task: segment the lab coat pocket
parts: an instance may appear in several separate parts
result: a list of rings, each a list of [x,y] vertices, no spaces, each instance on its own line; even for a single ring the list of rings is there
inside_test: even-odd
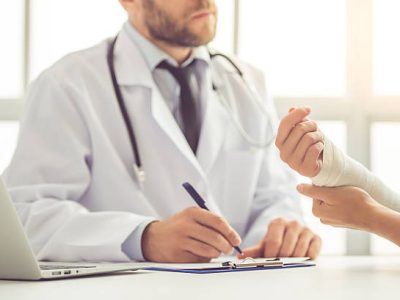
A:
[[[242,150],[238,151],[228,152],[225,157],[225,167],[224,192],[223,210],[225,215],[230,222],[239,225],[239,229],[247,219],[251,207],[251,203],[254,196],[261,164],[262,160],[262,154],[258,151],[246,151]]]

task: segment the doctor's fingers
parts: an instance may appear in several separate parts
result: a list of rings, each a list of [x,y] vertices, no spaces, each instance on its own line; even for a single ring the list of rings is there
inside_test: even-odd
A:
[[[263,257],[263,242],[262,242],[258,244],[247,248],[243,250],[242,254],[238,253],[237,256],[238,258],[243,259],[247,258],[248,257],[256,258]]]
[[[322,242],[321,238],[319,236],[315,235],[311,241],[310,244],[308,251],[306,255],[306,256],[311,258],[312,259],[316,259],[319,255],[321,250]]]
[[[227,241],[228,241],[230,245],[235,246],[239,246],[241,242],[241,239],[239,235],[228,223],[224,218],[208,211],[203,209],[196,208],[191,211],[191,217],[199,224],[210,228],[224,236]]]
[[[276,140],[276,146],[279,148],[285,141],[296,124],[297,124],[301,122],[310,114],[311,110],[310,108],[297,108],[293,110],[286,116],[281,120]]]
[[[213,247],[224,254],[229,255],[232,253],[233,249],[232,245],[229,242],[224,236],[212,229],[201,225],[197,223],[193,225],[189,225],[187,229],[189,237],[202,242]]]
[[[177,263],[206,263],[210,262],[211,259],[206,257],[202,257],[194,254],[189,251],[185,250],[183,250],[181,251],[176,253],[176,257],[173,261]]]
[[[278,256],[283,257],[290,257],[292,256],[299,239],[301,233],[303,229],[303,226],[297,221],[291,221],[286,225],[286,229],[284,235],[281,248],[279,252]]]
[[[279,218],[274,220],[269,224],[267,233],[263,241],[263,257],[277,257],[281,248],[286,228],[287,221],[282,218]]]
[[[209,259],[218,258],[221,254],[222,253],[215,248],[209,245],[195,239],[189,238],[183,241],[182,249],[200,258],[205,258]]]
[[[307,121],[296,124],[292,129],[286,139],[282,144],[278,146],[281,155],[281,159],[286,162],[290,158],[300,142],[306,134],[318,131],[317,124],[313,121]]]
[[[294,257],[305,257],[310,247],[311,242],[315,235],[310,229],[306,228],[304,228],[299,237],[294,251],[293,254]]]

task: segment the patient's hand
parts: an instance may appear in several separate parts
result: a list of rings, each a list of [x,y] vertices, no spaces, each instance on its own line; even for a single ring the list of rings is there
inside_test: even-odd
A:
[[[311,177],[317,176],[321,169],[322,163],[324,145],[323,141],[324,137],[322,133],[315,122],[307,119],[307,116],[311,113],[311,108],[292,108],[286,116],[281,121],[275,143],[280,152],[281,159],[289,165],[293,169],[304,176]]]
[[[376,224],[385,223],[383,214],[385,210],[389,210],[378,203],[366,192],[359,188],[350,186],[336,187],[322,187],[306,184],[300,184],[297,188],[300,193],[313,199],[313,206],[312,210],[314,215],[319,218],[323,224],[331,225],[337,227],[344,227],[354,229],[370,231],[379,234]],[[380,219],[379,222],[374,221]]]

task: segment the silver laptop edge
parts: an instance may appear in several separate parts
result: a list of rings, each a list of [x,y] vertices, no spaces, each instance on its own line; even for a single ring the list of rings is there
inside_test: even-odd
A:
[[[103,264],[57,263],[58,265],[65,266],[65,268],[53,267],[54,263],[48,264],[48,269],[42,271],[30,245],[22,224],[9,194],[1,177],[0,178],[0,279],[34,280],[63,278],[110,273],[121,271],[131,271],[138,270],[143,264],[128,263],[117,264]]]

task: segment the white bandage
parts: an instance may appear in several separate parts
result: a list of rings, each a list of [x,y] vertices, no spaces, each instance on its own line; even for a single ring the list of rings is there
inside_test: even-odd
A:
[[[324,153],[323,164],[320,172],[316,177],[311,178],[313,183],[318,186],[336,187],[337,186],[355,186],[364,190],[374,199],[383,205],[400,212],[400,195],[389,188],[376,176],[361,164],[346,155],[332,143],[329,139],[325,138],[324,143]]]

